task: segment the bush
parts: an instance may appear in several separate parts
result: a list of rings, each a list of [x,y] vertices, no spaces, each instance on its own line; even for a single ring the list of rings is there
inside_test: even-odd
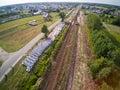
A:
[[[91,73],[94,79],[99,79],[107,77],[111,72],[114,65],[113,61],[110,61],[105,58],[102,57],[102,58],[96,60],[92,62],[88,62],[89,68],[90,66]]]
[[[104,81],[99,89],[100,90],[115,90],[105,82]]]
[[[100,19],[98,15],[94,14],[89,14],[87,17],[87,25],[89,29],[94,30],[98,30],[102,28],[102,24]]]
[[[112,52],[112,57],[111,58],[114,62],[116,65],[120,67],[120,51],[119,53],[120,50],[117,49]]]
[[[45,50],[44,54],[42,56],[36,64],[35,66],[30,73],[31,75],[28,76],[30,77],[24,77],[27,79],[22,79],[16,87],[18,90],[34,90],[38,88],[39,86],[38,82],[36,85],[37,78],[38,79],[40,77],[44,77],[49,69],[49,68],[51,64],[52,59],[55,55],[57,51],[59,48],[59,47],[61,44],[67,30],[66,28],[68,27],[65,27],[62,31],[59,36],[57,36],[55,41],[50,45],[52,46],[49,46],[47,50]]]
[[[36,81],[37,80],[37,76],[33,75],[32,75],[28,81],[29,85],[33,85]]]
[[[91,73],[93,77],[93,79],[102,80],[103,80],[109,76],[116,68],[115,64],[120,67],[120,61],[119,56],[120,58],[120,53],[118,49],[117,51],[117,46],[115,46],[102,26],[102,24],[98,16],[94,14],[89,14],[87,18],[87,24],[88,28],[92,31],[88,31],[89,33],[89,42],[92,49],[92,51],[95,55],[95,58],[98,58],[94,61],[90,62],[88,62],[88,65],[90,68]]]
[[[116,17],[112,22],[112,24],[119,26],[120,26],[120,17]]]
[[[36,85],[32,85],[30,88],[30,90],[36,90],[37,86],[36,88]]]
[[[59,15],[62,20],[62,23],[64,21],[65,17],[65,13],[64,12],[60,12]]]
[[[48,46],[50,47],[44,52],[43,56],[39,59],[41,61],[39,62],[38,62],[34,69],[33,70],[33,71],[37,77],[44,77],[51,64],[50,61],[51,63],[52,59],[55,55],[61,44],[67,30],[65,29],[68,27],[65,27],[62,31],[59,36],[57,36],[55,40],[51,45],[52,46]],[[31,88],[28,88],[32,90],[33,90],[39,86],[40,85],[36,86],[34,81],[34,85],[33,83]],[[30,85],[27,85],[30,87],[31,83]]]
[[[45,56],[45,57],[41,59],[41,62],[38,68],[36,68],[36,75],[39,77],[44,76],[46,71],[49,66],[50,58],[49,60],[48,56]]]
[[[93,51],[96,56],[96,57],[100,58],[98,57],[104,57],[110,59],[112,58],[112,52],[116,49],[114,45],[113,46],[112,42],[107,36],[103,30],[97,31],[98,30],[94,30],[93,32],[92,30],[90,37],[90,41]]]
[[[26,82],[27,83],[24,83],[23,87],[20,88],[23,90],[29,90],[30,88],[30,86],[34,85],[35,81],[36,83],[37,77],[38,76],[32,75],[30,77]]]

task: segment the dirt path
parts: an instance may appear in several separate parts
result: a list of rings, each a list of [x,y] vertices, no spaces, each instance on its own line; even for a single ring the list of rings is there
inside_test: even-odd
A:
[[[105,22],[103,22],[103,26],[109,31],[110,31],[110,29]]]
[[[61,47],[56,56],[55,60],[56,64],[48,76],[45,80],[45,84],[44,84],[42,89],[40,90],[97,90],[97,89],[96,85],[92,79],[91,74],[90,76],[90,71],[87,65],[88,60],[92,60],[92,56],[90,50],[87,40],[87,36],[85,30],[85,17],[83,13],[81,11],[80,14],[79,16],[77,12],[79,10],[75,10],[77,11],[73,14],[75,14],[77,18],[74,19],[74,24],[70,26],[66,35],[63,43]],[[80,26],[76,23],[78,22],[80,25]]]
[[[55,60],[56,64],[54,68],[48,76],[45,83],[44,88],[43,86],[42,90],[65,90],[67,84],[67,80],[69,76],[68,76],[70,69],[70,65],[72,61],[72,59],[70,58],[74,57],[74,51],[73,53],[74,49],[74,46],[75,48],[74,44],[71,43],[74,42],[75,44],[76,40],[75,37],[76,39],[77,29],[74,33],[73,29],[74,29],[76,25],[75,24],[71,24],[68,30],[63,43],[61,47],[56,56]],[[64,72],[63,74],[63,78],[61,75],[62,75],[62,72]],[[65,82],[62,83],[62,81],[64,81],[65,79]],[[66,70],[67,72],[67,73],[65,72]],[[69,50],[69,54],[68,52]],[[71,47],[73,48],[70,48]]]
[[[12,65],[14,65],[29,51],[42,37],[43,39],[44,34],[42,33],[41,33],[34,38],[22,48],[13,54],[4,62],[0,68],[0,82],[1,82],[5,74],[7,74],[10,70]],[[53,28],[61,22],[61,19],[60,19],[57,21],[49,27],[48,28],[51,32],[52,27]]]
[[[75,66],[74,75],[73,79],[72,88],[71,90],[97,90],[97,89],[96,85],[92,79],[91,74],[90,76],[90,71],[87,65],[87,62],[92,59],[92,57],[89,46],[87,42],[87,36],[85,30],[85,17],[83,13],[81,11],[80,13],[80,17],[78,17],[78,21],[80,25],[80,27],[78,33],[78,40],[77,45],[78,43],[77,48],[77,54]]]

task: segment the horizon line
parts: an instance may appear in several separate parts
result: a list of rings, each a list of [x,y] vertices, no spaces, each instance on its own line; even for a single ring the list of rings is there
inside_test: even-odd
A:
[[[83,3],[87,4],[91,3],[89,4],[98,4],[111,5],[120,7],[120,5],[111,4],[109,3],[105,3],[93,2],[58,2],[60,1],[56,2],[51,2],[45,1],[47,2],[31,2],[19,3],[14,4],[2,5],[0,7],[10,6],[15,5],[25,4],[38,3],[79,3],[83,4]]]

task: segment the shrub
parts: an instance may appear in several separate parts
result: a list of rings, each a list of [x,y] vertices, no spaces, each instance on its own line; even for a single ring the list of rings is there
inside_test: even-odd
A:
[[[112,42],[107,36],[103,30],[98,31],[96,30],[94,31],[92,31],[90,37],[90,41],[93,51],[96,56],[96,57],[100,58],[98,57],[104,57],[110,59],[112,58],[112,52],[116,49],[114,45],[113,46]]]
[[[117,51],[117,46],[114,45],[112,41],[109,37],[108,34],[107,34],[102,26],[102,24],[98,16],[94,14],[89,14],[87,18],[87,25],[88,27],[91,31],[88,30],[89,34],[89,42],[92,49],[92,51],[95,55],[96,60],[91,62],[92,61],[88,62],[88,65],[90,68],[91,73],[93,77],[93,79],[102,80],[103,80],[109,76],[116,68],[115,64],[120,67],[120,61],[119,56],[120,58],[120,53],[118,49]]]
[[[87,24],[88,28],[92,30],[96,30],[97,29],[98,30],[102,28],[102,24],[100,19],[98,15],[94,14],[89,14],[87,17]]]
[[[118,49],[114,50],[111,54],[112,54],[111,60],[112,59],[116,65],[120,67],[120,51],[119,53],[120,50]]]
[[[91,73],[94,79],[99,79],[107,77],[111,72],[114,65],[113,61],[107,60],[108,59],[101,57],[103,58],[100,58],[94,61],[90,62],[88,62],[89,68],[90,66]]]
[[[105,82],[104,81],[99,89],[100,90],[115,90]]]
[[[120,26],[120,17],[116,17],[112,22],[112,24],[119,26]]]
[[[34,85],[35,81],[36,83],[37,77],[35,75],[31,75],[30,77],[26,82],[26,84],[25,82],[22,88],[22,90],[29,90],[30,88],[30,86]]]
[[[59,15],[62,20],[62,23],[64,21],[65,17],[65,13],[64,12],[60,12]]]

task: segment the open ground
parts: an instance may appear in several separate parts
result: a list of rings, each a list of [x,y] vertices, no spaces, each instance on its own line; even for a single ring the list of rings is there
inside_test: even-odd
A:
[[[45,80],[45,84],[43,86],[41,90],[96,90],[97,87],[90,74],[89,69],[87,65],[87,62],[93,58],[91,54],[91,52],[89,46],[87,42],[87,36],[85,28],[85,18],[84,14],[77,9],[74,13],[73,24],[73,25],[71,24],[69,28],[63,43],[54,60],[55,64],[56,63],[54,67],[53,67],[51,71],[48,75],[48,76]]]

